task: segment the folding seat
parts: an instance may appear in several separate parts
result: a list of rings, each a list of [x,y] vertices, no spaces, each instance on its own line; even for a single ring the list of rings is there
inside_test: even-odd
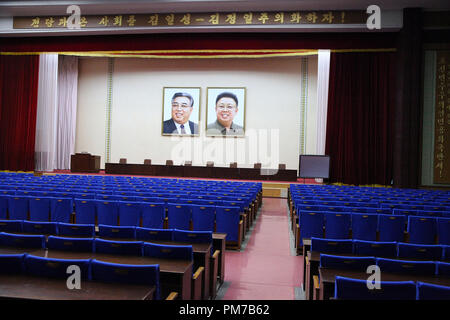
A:
[[[311,251],[315,252],[335,254],[353,254],[353,241],[350,239],[346,240],[338,239],[329,239],[311,237]]]
[[[162,229],[164,224],[165,214],[165,204],[161,202],[157,203],[142,203],[141,206],[142,223],[142,227],[147,228]]]
[[[94,237],[95,235],[95,225],[93,224],[76,224],[62,223],[58,223],[58,236],[80,237]]]
[[[416,261],[398,260],[382,258],[377,258],[377,264],[382,272],[391,273],[413,274],[420,275],[435,275],[436,270],[436,266],[435,262],[431,261]]]
[[[427,260],[431,261],[436,260],[441,260],[442,256],[442,246],[434,245],[413,244],[407,243],[398,243],[398,258],[417,259]]]
[[[450,245],[450,218],[438,218],[436,219],[437,225],[438,243],[444,245]]]
[[[52,198],[50,201],[50,221],[57,222],[69,223],[71,219],[71,216],[73,212],[73,200],[70,198]]]
[[[340,276],[336,276],[335,283],[335,294],[334,298],[340,300],[416,300],[416,286],[414,281],[381,281],[377,284],[381,285],[379,289],[374,288],[370,290],[367,284],[367,280],[354,279]]]
[[[118,206],[116,201],[111,202],[109,201],[103,201],[97,200],[96,205],[98,224],[117,226],[118,224]]]
[[[22,220],[0,220],[0,232],[21,232],[22,230]]]
[[[140,226],[141,215],[142,207],[141,203],[135,202],[125,202],[119,201],[118,203],[118,207],[120,226],[132,226],[136,227]]]
[[[450,263],[438,261],[436,263],[436,272],[437,276],[444,276],[449,277],[450,275]]]
[[[99,224],[98,227],[98,236],[104,238],[113,238],[132,239],[136,239],[136,232],[135,227],[127,226],[115,226],[103,225]]]
[[[368,266],[375,265],[377,260],[373,257],[349,257],[332,255],[324,254],[320,254],[320,267],[333,269],[356,270],[366,271]]]
[[[50,250],[76,251],[81,252],[93,252],[94,244],[94,238],[72,238],[53,236],[49,236],[47,240],[47,248]]]
[[[325,238],[332,239],[348,239],[350,236],[351,214],[347,213],[342,213],[324,212],[325,234]]]
[[[8,217],[8,198],[6,195],[0,194],[0,219],[7,219]]]
[[[177,229],[188,230],[190,229],[191,213],[191,207],[188,205],[183,205],[168,203],[167,207],[168,209],[167,218],[168,216],[168,227],[172,229]]]
[[[134,284],[155,286],[155,299],[160,300],[160,272],[159,265],[155,264],[153,265],[136,265],[112,263],[105,262],[94,259],[91,262],[91,269],[92,281],[115,283]]]
[[[354,239],[370,241],[375,241],[378,227],[378,215],[374,214],[369,214],[353,213],[351,216],[351,220],[352,238]]]
[[[91,200],[95,200],[95,193],[77,192],[72,192],[72,195],[74,199]]]
[[[212,243],[213,241],[213,232],[211,231],[193,231],[179,230],[175,229],[174,231],[173,229],[173,241],[179,242],[194,243]]]
[[[29,206],[29,197],[23,196],[10,196],[12,197],[8,197],[8,205],[9,219],[12,220],[28,220]]]
[[[144,243],[143,248],[143,256],[156,258],[186,260],[193,261],[193,252],[192,245],[166,245],[150,243]]]
[[[96,253],[114,254],[125,255],[129,255],[142,256],[142,249],[143,241],[115,241],[107,240],[96,238],[94,241],[94,249]]]
[[[409,242],[417,244],[435,244],[436,234],[437,236],[436,220],[435,218],[414,216],[408,216],[408,226],[407,230],[409,234]]]
[[[324,238],[324,233],[323,229],[324,225],[324,212],[300,212],[299,218],[300,232],[300,236],[298,240],[299,245],[302,246],[303,244],[303,239],[310,239],[311,237]]]
[[[95,224],[96,222],[96,201],[87,199],[86,200],[82,199],[74,199],[75,207],[75,222],[78,224]]]
[[[23,254],[0,254],[0,273],[5,274],[15,274],[22,273],[24,270],[24,260],[26,255],[25,253]]]
[[[41,222],[27,221],[23,221],[22,226],[22,228],[23,232],[27,233],[31,233],[45,235],[56,235],[57,233],[57,223],[55,222]]]
[[[450,261],[450,245],[443,245],[442,248],[443,246],[442,260],[445,261]]]
[[[191,205],[192,211],[192,220],[193,230],[198,231],[214,231],[215,217],[215,206],[209,206]]]
[[[81,279],[89,280],[90,276],[89,270],[90,264],[90,259],[60,259],[40,257],[31,255],[26,255],[24,260],[25,272],[31,275],[41,277],[58,278],[67,279],[68,275],[67,273],[68,267],[74,265],[79,267],[81,272]]]
[[[221,233],[227,233],[227,241],[240,241],[239,237],[240,211],[240,207],[222,207],[218,206],[216,209],[216,232]]]
[[[406,216],[402,215],[391,215],[379,214],[378,219],[379,241],[390,242],[394,241],[399,242],[403,242],[405,237],[405,233],[404,233],[406,225]]]
[[[417,284],[417,300],[450,300],[450,288],[449,286],[445,286],[427,283],[422,282],[418,281]]]
[[[29,235],[15,234],[11,234],[3,232],[4,233],[0,233],[0,245],[7,246],[26,248],[45,248],[45,235]]]
[[[354,253],[357,255],[363,256],[386,257],[393,258],[397,257],[397,242],[382,242],[372,241],[354,240],[353,243],[354,249]]]
[[[153,241],[151,240],[160,241],[172,241],[173,239],[173,229],[159,229],[143,228],[137,227],[136,230],[136,239],[142,241]]]

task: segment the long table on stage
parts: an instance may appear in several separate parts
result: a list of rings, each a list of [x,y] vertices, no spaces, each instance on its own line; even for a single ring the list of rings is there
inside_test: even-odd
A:
[[[248,168],[209,167],[197,166],[156,165],[136,164],[105,163],[105,174],[112,174],[140,175],[159,176],[180,177],[201,178],[235,179],[252,180],[283,181],[297,181],[297,170],[260,169]]]

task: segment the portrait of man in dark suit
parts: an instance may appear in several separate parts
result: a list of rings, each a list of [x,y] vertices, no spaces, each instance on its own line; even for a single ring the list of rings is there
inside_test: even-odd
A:
[[[199,128],[198,124],[190,120],[190,118],[194,108],[194,100],[193,96],[189,93],[180,91],[173,94],[170,100],[170,106],[166,106],[170,109],[171,118],[163,121],[163,135],[199,135]]]

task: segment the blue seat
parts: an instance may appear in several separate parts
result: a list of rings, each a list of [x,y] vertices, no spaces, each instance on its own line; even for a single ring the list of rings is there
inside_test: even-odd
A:
[[[404,242],[405,235],[404,231],[406,226],[406,216],[402,215],[391,215],[380,214],[378,217],[379,241],[388,242]]]
[[[56,235],[58,231],[57,230],[57,223],[55,222],[39,222],[27,221],[23,221],[22,226],[22,231],[28,233],[32,233],[44,235]]]
[[[116,238],[131,239],[135,239],[136,237],[136,231],[135,227],[125,226],[117,226],[101,225],[101,223],[98,227],[98,233],[99,237],[108,238]]]
[[[178,230],[176,228],[173,232],[173,241],[179,242],[194,243],[212,243],[213,239],[213,232],[211,231],[194,231]]]
[[[123,226],[128,226],[139,227],[140,225],[142,207],[141,203],[133,202],[125,202],[119,201],[118,204],[119,217],[120,225]]]
[[[78,224],[95,224],[96,222],[96,203],[94,200],[84,199],[76,199],[74,200],[75,206],[75,222]]]
[[[79,267],[81,272],[81,279],[88,280],[90,279],[90,259],[60,259],[40,257],[31,255],[26,255],[24,260],[25,272],[28,274],[40,277],[58,278],[67,279],[69,275],[68,275],[67,271],[69,266],[75,265]]]
[[[166,259],[173,259],[186,260],[193,261],[193,250],[191,245],[166,245],[150,243],[145,243],[143,246],[143,255],[149,257],[159,258]]]
[[[419,281],[418,283],[417,281],[417,300],[450,300],[450,288],[449,286],[445,286],[433,284],[425,283]]]
[[[442,260],[445,261],[450,261],[450,245],[443,245],[442,248],[443,246],[443,251]]]
[[[336,276],[335,283],[335,299],[346,300],[416,300],[416,284],[412,281],[379,281],[380,289],[374,288],[370,290],[367,284],[367,280],[354,279],[338,276]]]
[[[325,234],[325,238],[332,239],[348,239],[350,236],[351,214],[347,213],[324,212]]]
[[[437,271],[437,275],[440,276],[450,276],[450,263],[443,262],[437,261],[436,263]]]
[[[125,255],[129,255],[142,256],[142,249],[143,241],[115,241],[107,240],[96,238],[94,241],[94,249],[96,253],[114,254]]]
[[[73,212],[73,200],[70,198],[52,198],[50,201],[50,208],[51,206],[50,215],[50,221],[57,222],[69,223]]]
[[[28,220],[29,206],[29,197],[23,196],[10,196],[12,197],[8,197],[8,205],[9,219],[12,220]]]
[[[434,244],[436,243],[435,239],[437,234],[436,222],[435,218],[428,217],[412,216],[408,216],[408,228],[407,230],[409,234],[409,242],[417,244]]]
[[[27,248],[45,248],[45,235],[31,235],[11,234],[3,232],[0,235],[0,245]]]
[[[221,233],[227,233],[227,241],[239,241],[240,209],[239,207],[226,207],[216,206],[216,232]]]
[[[398,243],[398,258],[416,259],[420,259],[432,261],[435,260],[441,260],[442,256],[442,246],[434,245],[424,245],[418,244],[402,243]]]
[[[24,270],[24,260],[26,255],[25,253],[23,254],[0,254],[0,273],[7,274],[13,274],[22,273]]]
[[[353,241],[350,239],[327,239],[311,237],[311,251],[316,252],[324,253],[339,254],[349,254],[353,253]]]
[[[137,240],[146,241],[150,241],[154,240],[161,241],[172,241],[173,239],[173,229],[161,229],[143,228],[137,227],[136,230],[136,238]]]
[[[450,218],[438,218],[437,221],[437,225],[438,243],[444,245],[450,245]]]
[[[320,254],[320,267],[324,268],[337,269],[344,269],[359,270],[366,271],[367,267],[371,265],[375,265],[377,260],[373,257],[349,257],[332,255],[324,254]]]
[[[150,203],[142,204],[141,208],[142,212],[142,227],[147,228],[162,229],[164,224],[165,214],[165,204],[161,202],[156,203]]]
[[[198,231],[214,231],[215,219],[215,206],[207,205],[209,206],[191,205],[192,211],[192,220],[193,230]]]
[[[397,242],[382,242],[372,241],[354,240],[353,243],[354,248],[354,252],[356,255],[365,256],[384,257],[388,257],[393,258],[397,256]]]
[[[320,238],[324,238],[324,233],[323,229],[324,225],[324,216],[323,212],[300,212],[299,218],[300,230],[300,236],[298,240],[300,246],[304,245],[303,244],[303,239],[309,239],[312,237]]]
[[[65,237],[49,236],[47,240],[47,248],[50,250],[76,251],[83,252],[94,252],[94,238],[69,238]]]
[[[58,223],[58,235],[61,236],[75,236],[94,237],[95,235],[95,225],[93,224],[76,224],[62,223]]]
[[[398,260],[382,258],[377,258],[377,264],[381,270],[381,272],[394,273],[410,274],[427,275],[435,275],[436,267],[435,263],[432,261],[416,261]]]
[[[98,224],[118,226],[118,207],[117,202],[105,201],[96,201],[97,214]]]
[[[188,230],[190,229],[191,213],[191,209],[190,205],[185,204],[185,205],[173,203],[168,203],[167,207],[168,209],[167,218],[168,216],[168,227],[172,229],[179,229]]]
[[[351,221],[352,237],[353,239],[371,241],[375,241],[377,233],[378,227],[378,215],[374,214],[367,214],[353,213],[351,217]]]
[[[8,199],[9,197],[5,195],[0,193],[0,220],[9,218],[8,217]]]
[[[92,281],[132,284],[156,286],[155,297],[158,301],[160,298],[160,274],[159,265],[135,265],[111,263],[100,261],[93,259],[91,262],[91,269]]]
[[[50,199],[48,198],[44,198],[34,197],[29,199],[29,207],[30,221],[39,221],[48,222],[50,217]]]
[[[21,232],[22,230],[22,221],[20,220],[0,220],[0,232]]]

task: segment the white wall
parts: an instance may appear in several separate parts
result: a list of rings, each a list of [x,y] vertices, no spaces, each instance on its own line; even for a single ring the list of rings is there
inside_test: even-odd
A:
[[[300,126],[300,83],[301,77],[300,58],[226,59],[152,59],[117,58],[114,64],[112,104],[111,145],[111,162],[118,162],[120,158],[127,158],[129,163],[142,163],[145,158],[152,159],[152,164],[164,164],[167,159],[173,159],[175,164],[180,164],[187,160],[193,161],[193,165],[203,165],[208,161],[214,161],[216,166],[228,166],[229,162],[237,161],[240,167],[252,167],[254,162],[261,162],[264,168],[274,168],[280,163],[286,163],[288,169],[298,169]],[[80,62],[76,152],[85,151],[102,156],[102,168],[105,158],[105,135],[107,88],[107,59],[93,58],[81,58]],[[246,87],[246,138],[205,137],[206,101],[206,87]],[[201,87],[201,110],[200,137],[179,137],[161,136],[163,87]],[[316,122],[308,112],[308,139],[314,140]],[[307,108],[315,108],[316,93],[311,92],[316,86],[311,84]],[[314,55],[316,68],[309,68],[309,73],[315,76],[317,72],[317,59]],[[313,142],[308,142],[308,151],[312,146]]]

